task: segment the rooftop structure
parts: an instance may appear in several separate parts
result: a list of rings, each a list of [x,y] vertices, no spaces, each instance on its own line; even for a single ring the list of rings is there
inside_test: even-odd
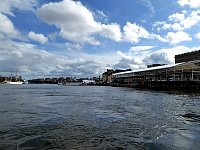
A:
[[[175,63],[188,62],[189,61],[200,60],[200,50],[196,51],[194,51],[187,53],[186,53],[175,55]]]
[[[165,64],[150,64],[152,65],[147,65],[147,68],[150,68],[160,66],[167,65]]]

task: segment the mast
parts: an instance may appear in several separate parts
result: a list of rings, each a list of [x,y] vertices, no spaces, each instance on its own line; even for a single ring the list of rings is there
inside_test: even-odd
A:
[[[15,79],[17,83],[17,70],[16,71],[16,78],[15,76],[16,79]]]
[[[10,80],[12,83],[12,67],[11,70],[11,75]]]

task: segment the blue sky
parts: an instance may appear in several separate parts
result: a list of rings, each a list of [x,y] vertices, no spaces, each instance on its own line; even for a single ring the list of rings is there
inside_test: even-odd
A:
[[[62,76],[91,77],[100,75],[109,68],[118,69],[126,69],[130,68],[134,70],[145,68],[149,64],[157,63],[168,64],[174,64],[174,55],[200,49],[199,43],[200,41],[200,1],[194,0],[120,0],[93,0],[78,0],[74,1],[70,0],[0,0],[0,75],[5,76],[9,76],[11,70],[16,71],[26,79],[42,77],[58,77]]]

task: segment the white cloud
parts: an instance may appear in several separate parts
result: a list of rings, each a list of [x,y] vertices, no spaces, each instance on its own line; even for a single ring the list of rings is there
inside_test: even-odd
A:
[[[156,22],[154,23],[154,27],[157,27],[158,30],[162,29],[167,30],[171,29],[175,31],[182,31],[186,29],[188,29],[196,25],[200,22],[200,11],[198,10],[194,10],[196,11],[193,11],[189,14],[186,15],[186,12],[181,13],[177,13],[173,14],[168,17],[168,22]]]
[[[143,69],[147,67],[147,65],[152,64],[174,64],[175,62],[175,58],[174,60],[175,55],[193,51],[199,49],[199,47],[195,47],[191,48],[183,46],[175,46],[177,47],[159,49],[152,51],[154,52],[148,51],[149,50],[140,53],[136,50],[133,51],[131,47],[127,53],[125,53],[121,51],[117,51],[117,53],[120,57],[119,61],[114,65],[115,68],[119,68],[124,69],[130,68],[133,70]],[[133,49],[135,49],[134,47]]]
[[[56,38],[59,37],[59,33],[55,32],[51,32],[53,33],[48,34],[48,38],[52,41],[55,41]]]
[[[166,25],[165,23],[162,27],[162,29],[166,30],[171,28],[171,24],[166,23]]]
[[[30,33],[29,31],[28,37],[32,40],[36,41],[42,44],[45,44],[48,40],[49,39],[42,34],[38,34],[32,31]]]
[[[189,52],[196,50],[200,49],[198,48],[200,47],[194,47],[190,48],[185,46],[175,46],[177,47],[168,48],[164,48],[148,54],[144,59],[144,63],[149,64],[159,63],[164,64],[174,64],[175,62],[175,55]]]
[[[178,2],[176,2],[182,6],[188,5],[192,8],[196,8],[200,7],[200,1],[198,0],[178,0]]]
[[[173,30],[178,31],[180,31],[184,29],[181,25],[182,24],[176,23],[175,23],[170,26]]]
[[[15,28],[13,24],[8,17],[1,13],[0,14],[0,33],[1,33],[5,36],[15,36],[19,34],[19,33]]]
[[[35,45],[22,42],[16,42],[8,40],[0,40],[0,70],[5,71],[4,73],[1,71],[1,75],[4,75],[6,71],[8,75],[10,75],[10,71],[11,67],[15,70],[16,69],[23,77],[30,78],[44,77],[51,76],[51,77],[58,76],[69,76],[86,77],[97,76],[101,74],[105,71],[108,66],[113,67],[116,69],[128,69],[126,68],[138,69],[145,68],[147,64],[156,63],[173,63],[175,53],[176,54],[191,51],[192,49],[182,46],[167,49],[163,49],[155,51],[156,47],[152,46],[141,46],[131,47],[128,52],[118,51],[116,53],[108,52],[103,53],[99,54],[88,54],[81,51],[75,51],[65,50],[65,52],[57,53],[59,52],[54,53],[51,50],[51,53],[45,50],[40,49]],[[79,48],[80,45],[66,43],[66,46],[69,47]],[[150,51],[154,47],[154,52]],[[199,48],[195,48],[196,51]],[[37,63],[34,62],[37,61]]]
[[[77,51],[78,50],[79,51],[82,47],[82,45],[73,43],[68,43],[67,41],[66,46],[67,50],[72,51]]]
[[[185,29],[191,28],[193,26],[199,23],[200,21],[200,11],[199,10],[197,11],[192,11],[190,15],[191,16],[189,16],[183,20],[179,22],[181,23],[181,24],[184,28]]]
[[[153,23],[153,27],[158,27],[158,26],[166,24],[166,21],[157,21]]]
[[[97,15],[99,15],[104,18],[105,18],[109,17],[103,13],[105,12],[98,10],[96,11]],[[95,13],[94,15],[96,15]]]
[[[127,22],[126,27],[125,25],[123,29],[124,31],[124,40],[130,42],[134,43],[138,43],[139,42],[141,38],[145,38],[146,39],[150,38],[150,34],[147,30],[140,26],[134,23],[133,24],[129,22]]]
[[[94,14],[93,12],[93,14],[95,18],[95,20],[99,20],[97,21],[102,22],[107,23],[108,21],[108,16],[106,14],[105,15],[103,11],[97,10],[97,12],[96,10]]]
[[[162,49],[155,51],[149,54],[144,58],[144,62],[147,64],[145,65],[157,63],[164,64],[173,64],[175,62],[175,58],[174,60],[175,55],[183,53],[190,51],[190,48],[182,46],[179,46],[177,47]]]
[[[37,0],[1,0],[0,3],[0,12],[2,12],[2,13],[10,15],[15,16],[13,12],[14,9],[16,9],[28,11],[33,10],[38,4]]]
[[[102,24],[101,27],[100,35],[101,33],[102,35],[115,41],[121,41],[122,35],[121,31],[120,30],[120,26],[117,24],[112,24],[106,25]]]
[[[130,50],[132,52],[140,51],[144,51],[154,48],[156,46],[138,46],[134,47],[131,47]]]
[[[120,56],[120,57],[131,61],[132,59],[132,57],[127,55],[124,53],[120,51],[115,52],[118,53],[116,54]]]
[[[150,36],[153,38],[155,38],[162,42],[167,42],[167,39],[164,38],[159,35],[153,34]]]
[[[133,60],[130,60],[125,58],[121,58],[113,67],[115,69],[127,69],[131,68],[131,65],[133,65]],[[138,66],[138,65],[137,64],[137,66]]]
[[[185,14],[176,13],[174,14],[173,14],[168,17],[169,21],[171,21],[175,22],[180,21],[185,19]]]
[[[176,31],[181,31],[185,28],[179,23],[177,23],[171,24],[167,23],[165,24],[160,28],[158,29],[162,29],[167,30],[172,29]]]
[[[196,34],[195,37],[199,39],[200,39],[200,32]]]
[[[121,51],[117,51],[116,53],[120,58],[116,64],[114,64],[113,68],[118,69],[127,69],[131,68],[131,65],[136,64],[138,65],[137,61],[136,63],[133,57],[129,54],[127,54]]]
[[[57,77],[64,76],[89,77],[98,76],[102,74],[106,69],[109,64],[111,65],[116,63],[120,58],[114,53],[109,52],[105,52],[105,54],[88,54],[82,51],[70,51],[69,48],[77,48],[77,49],[81,46],[74,43],[74,44],[68,43],[70,44],[63,45],[63,47],[68,47],[59,53],[59,52],[55,46],[55,51],[48,52],[45,48],[41,49],[35,45],[24,42],[17,42],[6,39],[2,39],[0,42],[0,75],[9,76],[11,68],[18,71],[23,77],[27,79],[34,78],[38,78],[50,76],[52,77],[59,76]]]
[[[56,27],[60,29],[60,34],[64,39],[69,40],[73,42],[84,43],[88,43],[94,45],[98,45],[101,43],[100,42],[96,40],[94,36],[98,34],[116,41],[119,41],[121,35],[120,30],[120,26],[116,24],[101,24],[100,22],[96,22],[94,18],[93,13],[84,6],[83,6],[81,2],[78,2],[70,0],[65,0],[55,3],[51,3],[43,5],[42,7],[37,9],[37,15],[45,22],[51,25],[55,25]]]
[[[56,57],[46,51],[38,49],[37,48],[37,47],[31,44],[20,42],[16,42],[8,40],[2,40],[4,41],[0,41],[0,70],[5,72],[7,71],[9,72],[11,68],[15,70],[15,69],[19,71],[23,76],[24,74],[28,76],[31,74],[36,74],[34,75],[40,74],[40,75],[48,73],[54,68],[54,65],[53,64],[55,63]],[[27,69],[27,70],[24,69],[28,68]]]
[[[167,39],[169,43],[174,44],[175,44],[185,41],[191,41],[192,40],[189,35],[189,34],[186,33],[182,31],[178,32],[175,32],[177,33],[171,32],[169,32],[166,37],[166,39]]]
[[[141,69],[146,67],[145,61],[144,61],[146,57],[149,53],[151,53],[152,52],[148,51],[156,46],[137,46],[135,47],[131,47],[128,51],[128,52],[117,51],[116,54],[120,57],[117,62],[117,63],[113,65],[114,68],[119,69],[126,69],[130,68],[134,70],[137,69]]]
[[[155,26],[166,30],[171,29],[180,32],[170,32],[164,37],[149,32],[143,27],[135,23],[127,22],[121,33],[120,25],[116,23],[105,24],[108,20],[103,23],[95,16],[94,12],[83,6],[81,2],[69,0],[65,0],[42,5],[37,11],[37,16],[50,25],[54,25],[59,29],[59,33],[51,33],[48,38],[53,40],[58,36],[62,36],[67,42],[63,45],[59,43],[48,43],[54,45],[55,51],[48,52],[43,46],[43,50],[34,45],[23,42],[17,42],[9,40],[6,36],[17,36],[19,33],[11,21],[6,15],[13,15],[14,9],[27,10],[33,9],[37,4],[36,0],[26,1],[28,0],[12,0],[4,1],[4,0],[0,2],[0,70],[5,70],[10,71],[11,66],[16,67],[18,71],[28,75],[39,75],[37,76],[49,75],[68,76],[75,75],[83,77],[101,74],[108,66],[108,65],[125,69],[129,68],[138,69],[146,67],[147,64],[154,63],[173,63],[175,54],[190,51],[191,49],[183,46],[166,49],[154,50],[158,47],[152,46],[139,46],[131,47],[128,52],[120,51],[113,53],[106,51],[105,54],[88,54],[81,50],[84,43],[98,45],[101,43],[96,39],[99,35],[117,42],[122,41],[137,43],[144,39],[157,39],[163,42],[168,42],[172,44],[176,44],[185,41],[191,41],[190,35],[182,31],[185,29],[190,28],[200,22],[200,11],[196,10],[189,14],[185,13],[181,14],[178,13],[170,15],[167,22],[157,22]],[[42,34],[38,34],[31,31],[29,34],[29,38],[43,44],[47,42],[49,39]],[[103,12],[99,11],[97,13],[104,19],[108,18]],[[200,39],[200,32],[195,36]],[[58,49],[61,47],[62,50]]]
[[[62,57],[59,57],[59,61],[61,59],[64,61],[57,66],[58,69],[58,66],[60,71],[62,68],[62,72],[59,73],[62,74],[62,73],[69,76],[70,75],[80,77],[87,77],[98,76],[102,74],[106,69],[108,66],[113,64],[116,63],[119,58],[115,53],[111,53],[107,52],[104,54],[87,54],[83,52],[79,51],[76,51],[72,53],[68,53],[64,56]]]

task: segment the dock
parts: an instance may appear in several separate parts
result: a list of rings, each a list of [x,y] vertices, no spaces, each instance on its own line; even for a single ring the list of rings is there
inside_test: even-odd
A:
[[[112,75],[112,85],[119,86],[126,86],[133,87],[146,88],[167,89],[178,89],[199,90],[200,88],[200,60],[197,60],[193,61],[178,63],[170,65],[166,65],[148,68],[134,71],[130,71],[118,73]]]

